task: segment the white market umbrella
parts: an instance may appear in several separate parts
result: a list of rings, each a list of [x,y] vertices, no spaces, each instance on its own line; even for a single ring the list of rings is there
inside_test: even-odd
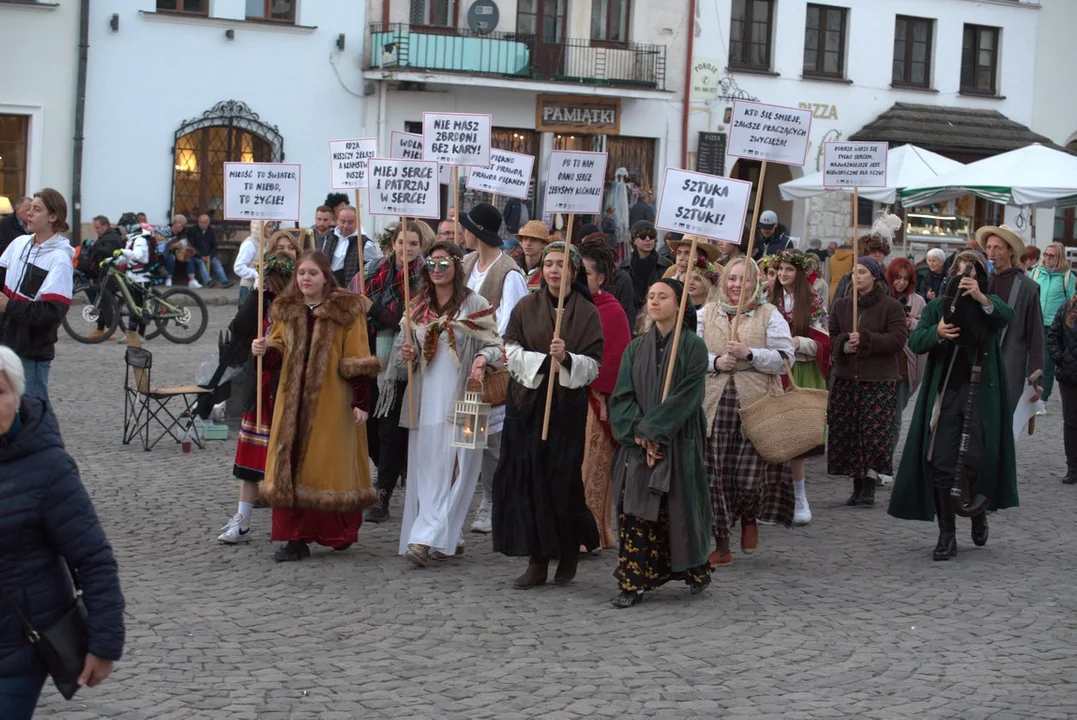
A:
[[[908,187],[901,192],[902,203],[907,207],[937,203],[956,197],[971,194],[1005,205],[1046,207],[1077,204],[1077,156],[1036,143],[1025,147],[980,160],[961,167],[928,182]]]
[[[889,148],[887,156],[887,187],[860,188],[858,196],[876,202],[892,204],[896,201],[901,190],[908,187],[922,187],[932,183],[936,177],[949,173],[964,166],[960,163],[914,145],[907,144]],[[779,185],[782,199],[787,201],[808,199],[836,189],[823,187],[823,173],[820,171]],[[843,188],[844,192],[851,194],[852,188]]]

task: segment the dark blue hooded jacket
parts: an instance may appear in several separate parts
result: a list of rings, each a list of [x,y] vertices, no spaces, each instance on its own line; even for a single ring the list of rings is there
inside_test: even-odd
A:
[[[49,628],[71,605],[73,596],[64,562],[65,557],[78,574],[88,615],[89,652],[106,660],[119,660],[124,644],[124,600],[119,584],[117,564],[86,490],[81,483],[76,463],[64,449],[56,418],[41,400],[24,395],[20,412],[22,427],[12,437],[0,436],[0,584],[37,629]],[[0,596],[0,677],[23,675],[45,670],[10,606]]]

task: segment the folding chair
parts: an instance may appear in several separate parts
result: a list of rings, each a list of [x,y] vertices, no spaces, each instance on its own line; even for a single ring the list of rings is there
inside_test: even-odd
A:
[[[134,438],[141,438],[144,449],[149,452],[165,435],[169,435],[179,444],[187,437],[204,450],[204,439],[194,426],[194,406],[200,396],[211,391],[196,385],[190,385],[154,388],[152,382],[152,352],[129,344],[125,352],[125,403],[123,444],[129,444]],[[178,397],[184,405],[184,410],[175,415],[168,405]],[[151,424],[162,429],[161,433],[151,442]]]

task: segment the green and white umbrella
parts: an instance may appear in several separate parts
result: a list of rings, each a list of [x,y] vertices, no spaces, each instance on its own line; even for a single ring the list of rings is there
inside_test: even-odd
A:
[[[1031,145],[968,164],[938,177],[918,187],[909,187],[902,190],[899,197],[906,208],[937,203],[970,194],[1004,205],[1044,207],[1077,205],[1077,156],[1036,143]]]

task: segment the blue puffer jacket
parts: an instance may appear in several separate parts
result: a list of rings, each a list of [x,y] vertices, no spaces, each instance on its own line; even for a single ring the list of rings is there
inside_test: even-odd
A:
[[[22,427],[12,438],[0,437],[0,584],[37,629],[49,628],[71,605],[72,595],[64,564],[65,557],[78,574],[88,615],[89,652],[106,660],[119,660],[124,645],[124,600],[119,584],[117,564],[87,492],[81,482],[75,462],[64,449],[56,418],[41,400],[23,396],[20,414]],[[11,608],[0,597],[0,677],[29,674],[44,669]]]

